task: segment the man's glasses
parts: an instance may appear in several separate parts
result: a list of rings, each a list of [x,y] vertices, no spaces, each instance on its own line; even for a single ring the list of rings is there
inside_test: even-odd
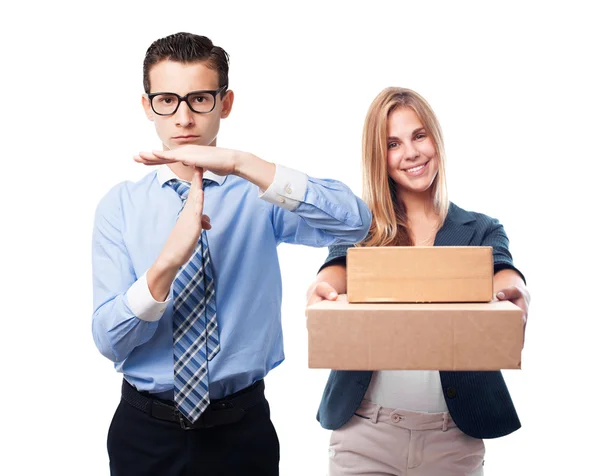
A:
[[[192,91],[182,97],[174,93],[162,92],[152,93],[147,95],[153,110],[157,115],[168,116],[176,113],[182,101],[185,101],[188,106],[193,112],[203,114],[210,113],[214,108],[216,104],[216,96],[226,89],[228,85],[225,85],[216,90],[206,90]]]

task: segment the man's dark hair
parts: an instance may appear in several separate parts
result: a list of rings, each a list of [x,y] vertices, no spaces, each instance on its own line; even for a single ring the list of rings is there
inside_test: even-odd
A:
[[[149,74],[151,67],[164,60],[169,60],[183,63],[206,62],[206,67],[218,71],[219,81],[219,88],[228,84],[229,56],[222,48],[214,45],[210,39],[206,37],[184,32],[180,32],[154,41],[148,49],[146,53],[143,65],[143,82],[145,93],[150,94],[150,83]],[[225,94],[224,90],[221,95]]]

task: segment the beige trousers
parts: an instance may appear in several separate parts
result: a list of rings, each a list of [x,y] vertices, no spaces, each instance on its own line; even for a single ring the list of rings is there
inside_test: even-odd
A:
[[[483,440],[470,437],[458,429],[448,413],[420,413],[382,407],[371,402],[364,400],[350,421],[341,428],[332,432],[329,453],[329,476],[483,476],[483,460],[485,452]]]

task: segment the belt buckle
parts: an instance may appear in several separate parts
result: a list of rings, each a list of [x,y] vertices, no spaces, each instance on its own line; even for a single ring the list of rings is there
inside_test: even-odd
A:
[[[190,430],[206,428],[210,428],[218,425],[211,421],[211,416],[212,412],[210,406],[205,409],[205,410],[199,417],[197,421],[192,424],[182,413],[178,411],[178,415],[181,428],[185,430]]]
[[[178,411],[179,412],[177,412],[181,428],[185,430],[191,430],[196,429],[202,427],[200,423],[202,417],[198,418],[200,419],[195,423],[192,423],[184,417],[182,413]]]
[[[193,428],[191,423],[185,418],[181,412],[177,412],[177,413],[179,417],[179,423],[184,430],[192,430]]]
[[[209,428],[234,423],[242,419],[245,414],[244,410],[227,401],[210,404],[195,423],[191,423],[185,418],[181,412],[177,412],[181,428],[185,430],[189,430],[205,428]]]

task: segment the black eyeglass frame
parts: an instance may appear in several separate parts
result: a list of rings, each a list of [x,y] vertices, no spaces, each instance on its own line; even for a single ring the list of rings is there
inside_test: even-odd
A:
[[[227,89],[228,85],[226,84],[216,90],[200,90],[192,91],[188,93],[182,97],[175,93],[169,92],[157,92],[146,95],[150,103],[151,107],[155,114],[162,116],[170,116],[176,113],[180,105],[184,100],[192,112],[200,114],[207,114],[213,111],[216,105],[216,96]],[[168,114],[160,113],[156,111],[154,107],[153,102],[153,98],[160,95],[172,95],[178,97],[178,103],[173,112]],[[200,93],[207,93],[213,96],[213,107],[208,111],[196,111],[191,105],[189,101],[189,96],[198,94]]]

